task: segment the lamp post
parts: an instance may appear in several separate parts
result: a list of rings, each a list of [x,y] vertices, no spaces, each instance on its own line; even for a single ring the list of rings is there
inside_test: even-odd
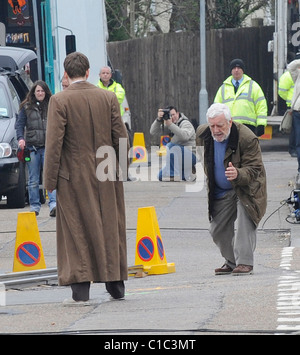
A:
[[[201,84],[201,88],[199,94],[199,124],[203,124],[206,123],[206,114],[208,107],[208,94],[206,88],[206,37],[205,14],[205,0],[200,0],[200,64]]]

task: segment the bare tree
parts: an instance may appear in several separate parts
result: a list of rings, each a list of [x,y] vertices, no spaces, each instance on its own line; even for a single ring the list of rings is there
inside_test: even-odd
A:
[[[106,6],[109,14],[108,18],[109,30],[118,34],[118,36],[123,36],[123,39],[147,36],[151,34],[181,31],[199,31],[199,0],[105,0]],[[271,0],[206,0],[206,20],[207,29],[228,28],[232,28],[241,27],[248,16],[257,10],[267,6]]]
[[[208,19],[207,24],[209,28],[234,28],[241,27],[247,17],[256,11],[269,5],[269,0],[207,0],[207,17]]]

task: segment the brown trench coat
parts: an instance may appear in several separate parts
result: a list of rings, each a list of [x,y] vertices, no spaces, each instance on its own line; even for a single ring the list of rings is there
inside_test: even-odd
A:
[[[121,118],[119,103],[114,93],[98,88],[91,84],[83,81],[71,85],[64,91],[52,96],[49,104],[44,171],[44,185],[46,189],[57,190],[57,257],[59,284],[64,285],[89,281],[104,282],[126,280],[128,275],[127,266],[126,231],[124,194],[122,181],[106,181],[100,182],[96,175],[97,168],[105,159],[96,158],[96,153],[99,148],[104,146],[113,147],[118,160],[119,138],[127,138],[126,128]],[[127,140],[125,148],[128,152]]]

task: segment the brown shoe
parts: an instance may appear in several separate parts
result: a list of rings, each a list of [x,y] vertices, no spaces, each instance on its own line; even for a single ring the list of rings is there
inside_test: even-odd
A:
[[[224,275],[231,274],[233,270],[233,269],[226,264],[225,264],[220,268],[215,269],[215,275]]]
[[[232,275],[238,276],[241,275],[249,275],[253,273],[253,266],[248,265],[244,265],[240,264],[233,270]]]

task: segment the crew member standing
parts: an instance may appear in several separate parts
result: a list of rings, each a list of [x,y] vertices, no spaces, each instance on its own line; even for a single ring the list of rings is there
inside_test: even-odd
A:
[[[291,109],[291,104],[293,96],[294,88],[294,82],[292,78],[291,74],[287,69],[281,76],[279,80],[278,89],[278,94],[284,101],[285,99],[287,109]],[[296,141],[295,133],[293,127],[292,128],[289,138],[289,152],[292,157],[297,157],[295,139]]]
[[[267,124],[267,103],[263,92],[258,83],[251,79],[248,75],[244,74],[245,70],[245,63],[240,59],[235,59],[231,61],[230,66],[231,75],[224,82],[217,92],[214,102],[217,103],[225,103],[230,109],[232,118],[234,122],[242,123],[252,130],[258,137],[264,134],[265,127]]]
[[[98,87],[115,93],[117,97],[119,104],[120,104],[121,116],[123,116],[124,112],[124,110],[122,106],[125,96],[125,91],[121,84],[117,83],[116,81],[112,79],[112,71],[110,67],[106,66],[101,68],[100,73],[99,75],[100,79],[97,85]]]

